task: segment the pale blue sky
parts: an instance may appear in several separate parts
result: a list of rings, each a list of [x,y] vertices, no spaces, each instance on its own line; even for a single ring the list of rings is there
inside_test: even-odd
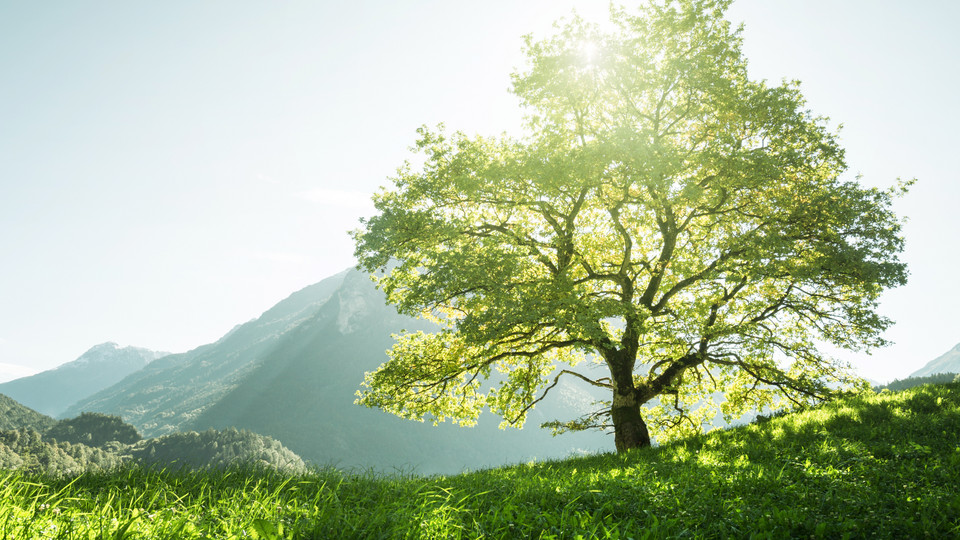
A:
[[[508,88],[510,71],[521,64],[521,34],[543,34],[575,5],[588,19],[605,13],[605,2],[586,0],[407,1],[161,2],[0,0],[0,380],[12,377],[9,364],[42,371],[73,359],[104,340],[177,353],[217,339],[234,325],[252,319],[291,292],[354,264],[348,231],[370,210],[368,196],[407,156],[418,125],[445,122],[450,128],[487,134],[518,131],[521,115]],[[799,78],[812,110],[842,124],[852,174],[863,173],[865,183],[886,186],[899,176],[921,180],[897,208],[911,220],[906,228],[912,283],[887,295],[883,311],[899,322],[888,334],[898,345],[869,356],[843,355],[878,381],[905,376],[960,341],[958,249],[960,186],[956,168],[960,39],[953,26],[960,17],[960,2],[738,0],[728,15],[745,26],[745,49],[754,78]]]

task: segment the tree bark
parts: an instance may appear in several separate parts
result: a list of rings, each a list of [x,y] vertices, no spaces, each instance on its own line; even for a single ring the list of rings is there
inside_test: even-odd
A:
[[[613,395],[611,411],[611,419],[614,427],[616,448],[619,454],[634,448],[649,447],[651,443],[648,429],[640,414],[640,404],[638,400],[638,393],[634,383],[633,372],[635,361],[632,351],[611,351],[604,355],[610,370],[613,389]]]
[[[616,452],[621,453],[634,448],[649,447],[651,443],[648,429],[640,413],[639,404],[636,399],[636,393],[630,380],[629,388],[624,389],[615,384],[611,414],[615,435]]]

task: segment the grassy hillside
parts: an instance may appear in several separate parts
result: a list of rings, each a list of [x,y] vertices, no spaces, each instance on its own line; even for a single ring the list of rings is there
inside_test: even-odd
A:
[[[298,476],[254,470],[165,473],[131,469],[61,480],[9,473],[0,482],[0,535],[16,538],[47,537],[86,538],[88,534],[121,538],[579,538],[776,538],[787,537],[956,538],[960,530],[960,384],[922,386],[902,392],[859,396],[807,411],[624,455],[606,455],[509,467],[445,477],[351,475],[325,469]]]

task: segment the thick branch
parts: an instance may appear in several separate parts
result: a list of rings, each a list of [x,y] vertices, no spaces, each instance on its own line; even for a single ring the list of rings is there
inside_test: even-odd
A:
[[[552,384],[545,388],[542,394],[537,398],[524,407],[514,419],[509,420],[510,424],[517,424],[521,418],[538,403],[545,399],[550,390],[557,386],[562,375],[567,374],[575,376],[594,386],[607,389],[613,389],[612,385],[600,382],[603,379],[597,380],[593,380],[579,373],[568,370],[561,370],[554,378]]]
[[[676,360],[660,373],[661,374],[645,382],[637,388],[638,401],[643,403],[664,392],[686,369],[697,366],[705,361],[706,357],[698,354],[689,354]]]

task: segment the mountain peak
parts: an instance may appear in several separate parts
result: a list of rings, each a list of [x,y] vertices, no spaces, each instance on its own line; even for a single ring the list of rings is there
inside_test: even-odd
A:
[[[142,361],[144,365],[158,358],[168,355],[170,353],[149,350],[144,348],[130,346],[121,348],[116,342],[105,342],[92,347],[74,361],[63,364],[55,369],[71,368],[84,366],[90,363],[99,363],[107,361],[117,361],[125,358],[130,359],[137,363]]]
[[[116,350],[120,348],[116,342],[111,341],[99,344],[92,347],[85,353],[80,357],[93,353],[100,353],[112,350]]]

